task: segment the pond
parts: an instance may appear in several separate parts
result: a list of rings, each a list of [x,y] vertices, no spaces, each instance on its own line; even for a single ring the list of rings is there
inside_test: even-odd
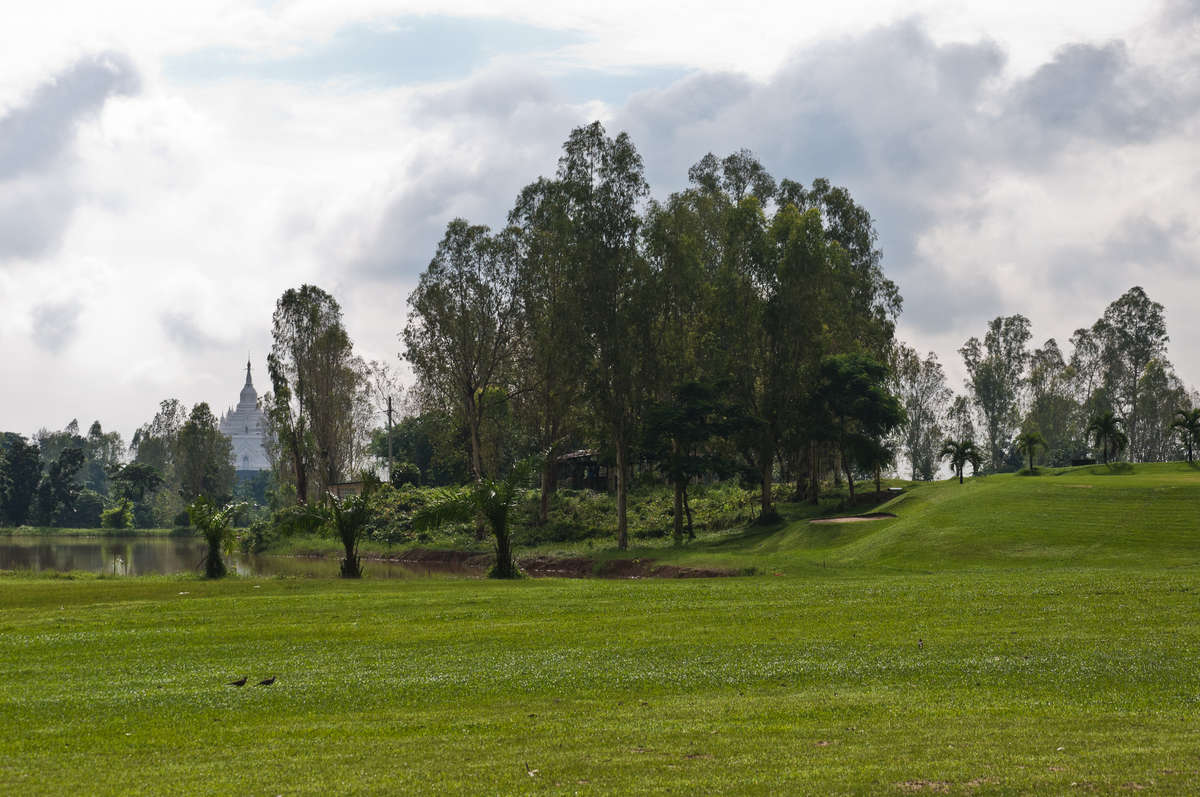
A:
[[[205,550],[204,541],[191,537],[86,537],[58,536],[0,537],[0,570],[53,571],[61,572],[80,571],[119,576],[188,573],[198,573]],[[225,560],[231,571],[246,576],[338,577],[340,558],[249,555],[236,553]],[[369,578],[409,578],[451,572],[463,575],[479,575],[475,572],[463,569],[379,561],[364,561],[364,575]]]

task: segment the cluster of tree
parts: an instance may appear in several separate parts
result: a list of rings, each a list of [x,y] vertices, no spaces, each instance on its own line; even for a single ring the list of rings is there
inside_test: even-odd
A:
[[[809,188],[787,178],[777,183],[747,150],[720,159],[708,154],[689,170],[690,187],[659,202],[649,198],[641,158],[625,133],[611,139],[598,122],[571,132],[553,178],[540,178],[521,191],[502,231],[453,220],[411,296],[404,355],[417,379],[418,429],[431,444],[423,478],[436,458],[437,443],[463,442],[470,479],[498,478],[530,452],[542,455],[543,515],[555,483],[555,460],[566,450],[592,447],[616,472],[618,546],[627,546],[626,498],[634,464],[655,466],[677,486],[676,534],[681,535],[687,482],[702,472],[738,472],[761,489],[761,516],[773,518],[772,483],[778,477],[796,480],[798,494],[814,499],[821,475],[855,476],[877,473],[893,459],[888,437],[905,415],[888,382],[899,293],[883,274],[871,217],[846,191],[818,178]]]
[[[61,431],[39,430],[31,440],[12,432],[0,433],[0,523],[11,525],[31,524],[66,527],[92,527],[100,525],[101,515],[114,498],[119,498],[123,483],[118,476],[124,449],[120,435],[115,432],[105,434],[99,421],[93,422],[86,436],[80,434],[78,422],[73,420]]]
[[[897,348],[894,371],[897,390],[907,410],[908,424],[903,428],[902,447],[914,478],[932,479],[943,453],[959,473],[962,463],[974,461],[986,471],[1016,470],[1026,459],[1031,469],[1037,452],[1048,465],[1065,465],[1095,457],[1105,461],[1125,451],[1131,461],[1171,461],[1189,457],[1200,433],[1200,414],[1191,408],[1195,402],[1166,358],[1167,332],[1162,304],[1152,301],[1140,287],[1134,287],[1110,304],[1093,326],[1079,329],[1070,338],[1071,351],[1065,354],[1053,338],[1031,351],[1031,322],[1022,315],[999,317],[990,322],[982,339],[972,336],[960,350],[967,374],[965,395],[955,396],[946,385],[945,374],[933,353],[922,359],[904,346]]]

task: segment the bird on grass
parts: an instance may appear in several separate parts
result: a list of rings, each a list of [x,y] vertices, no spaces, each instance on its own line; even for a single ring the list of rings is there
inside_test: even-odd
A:
[[[239,679],[227,683],[231,685],[238,687],[243,687],[247,682],[247,677],[243,677]]]
[[[273,684],[276,680],[276,676],[272,676],[259,681],[257,685],[262,686],[269,686]]]

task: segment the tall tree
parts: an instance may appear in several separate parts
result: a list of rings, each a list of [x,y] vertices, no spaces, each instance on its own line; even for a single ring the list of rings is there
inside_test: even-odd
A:
[[[318,287],[306,284],[286,291],[277,302],[273,320],[273,346],[267,361],[273,392],[264,398],[269,424],[276,442],[276,458],[281,477],[293,481],[299,503],[306,503],[314,491],[320,494],[355,470],[366,450],[370,431],[370,416],[365,363],[353,354],[352,343],[342,323],[341,309],[335,298]]]
[[[930,351],[923,360],[915,350],[903,344],[897,344],[894,373],[897,393],[905,410],[906,420],[900,431],[904,454],[908,457],[912,480],[932,480],[938,466],[938,448],[943,436],[942,423],[950,404],[952,393],[946,384],[945,373],[935,354]]]
[[[1072,383],[1075,377],[1065,361],[1056,341],[1052,337],[1031,355],[1029,366],[1028,389],[1029,404],[1023,426],[1028,429],[1036,429],[1044,438],[1045,459],[1052,464],[1066,464],[1085,447],[1082,443],[1082,427],[1078,425],[1078,407]]]
[[[232,461],[232,441],[218,429],[218,420],[212,413],[207,403],[202,402],[195,405],[176,437],[176,450],[175,457],[180,491],[183,498],[190,502],[199,497],[206,497],[215,503],[222,504],[228,501],[232,495],[236,474]]]
[[[823,411],[828,419],[830,436],[840,453],[852,504],[855,498],[854,467],[858,466],[873,472],[889,458],[882,440],[904,421],[904,411],[898,399],[887,390],[888,371],[886,366],[862,354],[826,356],[821,365],[821,384],[818,394]]]
[[[628,547],[627,507],[632,448],[645,384],[652,370],[647,358],[653,351],[648,265],[639,248],[640,206],[648,191],[641,158],[626,133],[610,138],[599,121],[573,130],[564,145],[556,177],[564,192],[571,233],[570,256],[577,273],[577,288],[587,300],[579,305],[578,332],[588,344],[585,378],[587,400],[606,430],[615,455],[617,480],[617,543],[620,550]]]
[[[36,518],[38,523],[44,525],[60,525],[73,514],[80,491],[77,477],[85,461],[85,455],[81,446],[73,446],[62,449],[57,458],[47,466],[38,486],[36,501]]]
[[[1029,320],[1020,314],[992,319],[982,342],[977,338],[971,337],[959,351],[968,372],[967,384],[975,404],[983,417],[990,468],[997,471],[1002,467],[1005,459],[1005,449],[1019,420],[1019,404],[1026,366],[1029,358],[1027,344],[1031,336]]]
[[[1135,286],[1109,305],[1093,329],[1101,345],[1105,386],[1111,398],[1114,412],[1125,419],[1125,433],[1128,438],[1131,458],[1138,459],[1144,454],[1142,437],[1147,433],[1143,428],[1143,378],[1153,361],[1165,362],[1166,345],[1168,341],[1163,306],[1150,300],[1142,288]]]
[[[578,289],[579,273],[572,255],[573,230],[570,197],[561,181],[542,178],[522,189],[508,218],[517,247],[516,295],[520,309],[520,331],[515,345],[517,401],[517,412],[533,431],[533,442],[541,458],[539,521],[545,523],[548,519],[550,497],[556,488],[556,461],[580,423],[579,405],[589,349],[579,327],[580,303],[585,298]]]
[[[428,393],[455,410],[469,430],[472,474],[477,481],[484,475],[481,434],[484,420],[497,401],[508,400],[505,379],[514,355],[515,325],[518,321],[517,300],[514,291],[515,249],[511,235],[491,236],[488,228],[457,219],[450,223],[433,259],[409,298],[409,320],[404,332],[405,356]]]
[[[0,461],[4,472],[0,477],[0,523],[15,526],[24,525],[29,519],[36,495],[42,471],[40,451],[37,445],[28,441],[21,435],[10,432],[0,433]]]

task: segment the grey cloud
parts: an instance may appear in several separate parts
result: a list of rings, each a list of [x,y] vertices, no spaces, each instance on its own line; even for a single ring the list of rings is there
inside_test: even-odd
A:
[[[1030,77],[1013,89],[1013,111],[1035,121],[1043,137],[1063,133],[1115,143],[1128,143],[1148,140],[1177,118],[1177,101],[1162,89],[1162,82],[1132,66],[1123,42],[1113,42],[1102,46],[1075,44],[1062,48],[1051,62],[1043,65]]]
[[[426,94],[418,103],[417,118],[443,123],[442,113],[453,115],[452,137],[395,179],[396,186],[381,214],[356,236],[358,242],[342,260],[352,273],[374,279],[417,275],[428,265],[449,221],[458,216],[497,228],[505,223],[507,212],[523,186],[555,170],[560,146],[572,127],[586,122],[577,109],[558,98],[550,85],[540,78],[519,79],[508,73],[483,74],[462,85]],[[345,249],[340,238],[331,248]],[[473,98],[487,98],[476,108]]]
[[[416,112],[427,117],[466,116],[479,116],[503,119],[511,116],[523,107],[545,105],[562,100],[551,83],[543,77],[515,71],[488,72],[463,85],[446,90],[428,93],[418,102]]]
[[[26,104],[19,106],[0,118],[0,180],[47,167],[73,141],[76,123],[82,118],[99,110],[110,96],[134,93],[139,87],[138,74],[125,56],[110,53],[85,58],[39,87]]]
[[[194,351],[212,348],[220,344],[218,339],[201,328],[190,314],[176,311],[170,311],[160,314],[159,318],[160,324],[167,338],[184,350]]]
[[[73,180],[72,165],[66,155],[73,142],[78,123],[98,111],[111,96],[135,92],[139,85],[138,75],[128,60],[117,53],[86,57],[37,88],[27,102],[12,109],[0,119],[0,261],[14,257],[32,258],[55,245],[62,236],[78,200],[78,192]]]
[[[76,338],[78,330],[78,319],[83,308],[75,299],[61,302],[48,302],[37,305],[32,312],[32,334],[35,344],[44,350],[53,353],[61,351]]]

